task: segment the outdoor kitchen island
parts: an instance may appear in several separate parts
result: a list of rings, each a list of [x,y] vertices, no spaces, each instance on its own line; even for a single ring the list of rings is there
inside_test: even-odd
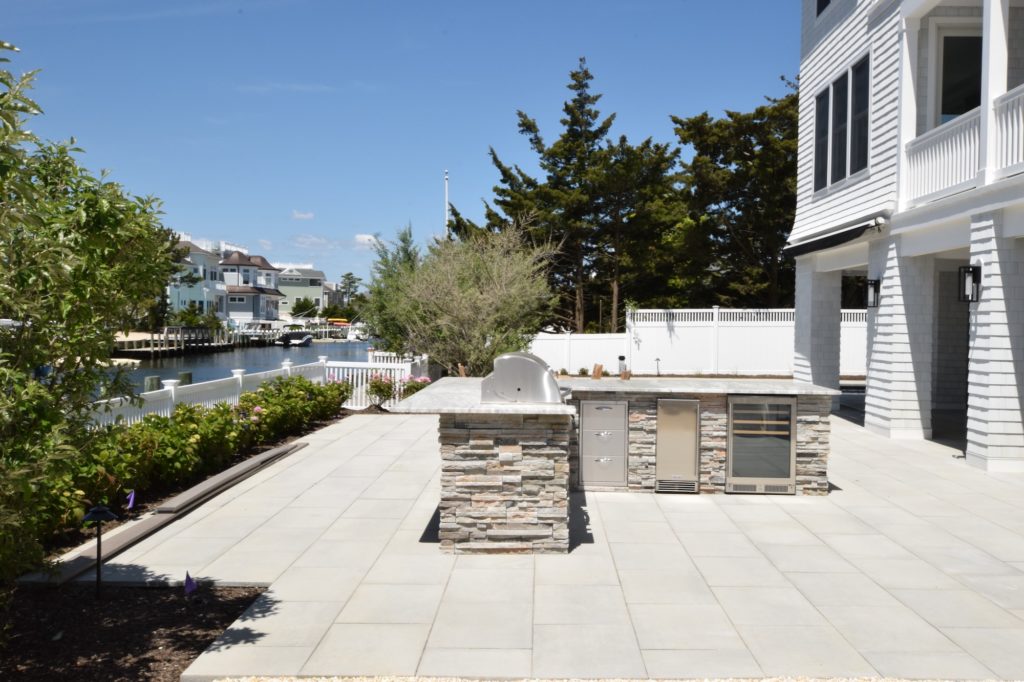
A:
[[[649,378],[617,379],[562,379],[546,402],[484,400],[490,378],[445,378],[394,406],[393,412],[439,414],[441,457],[440,543],[443,550],[461,553],[527,552],[567,552],[569,547],[568,502],[570,488],[716,493],[739,492],[826,494],[830,404],[837,391],[790,380]]]

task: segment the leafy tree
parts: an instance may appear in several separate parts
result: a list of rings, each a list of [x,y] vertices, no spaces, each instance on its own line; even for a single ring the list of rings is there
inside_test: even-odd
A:
[[[351,304],[353,296],[357,294],[362,283],[362,279],[349,272],[345,272],[341,277],[338,287],[339,292],[342,297],[342,305],[348,308]]]
[[[116,332],[126,330],[162,296],[166,283],[176,270],[176,240],[172,232],[162,227],[158,200],[128,195],[117,183],[90,174],[76,163],[73,144],[41,143],[27,129],[27,119],[40,111],[28,95],[34,73],[16,77],[4,68],[0,72],[0,319],[11,320],[0,326],[0,580],[9,581],[21,571],[35,566],[42,557],[44,519],[67,514],[66,522],[75,522],[84,504],[101,501],[51,494],[50,483],[73,476],[77,453],[89,447],[93,433],[88,428],[96,395],[132,393],[125,375],[109,369],[108,363]],[[15,49],[7,43],[0,43],[2,51]]]
[[[412,349],[402,327],[398,323],[398,309],[403,303],[403,286],[421,264],[422,256],[413,239],[411,224],[398,232],[395,242],[386,242],[378,238],[374,243],[377,258],[372,268],[367,300],[361,308],[364,321],[368,324],[372,335],[377,338],[384,350],[395,352],[406,352]]]
[[[748,113],[728,111],[723,118],[715,119],[706,113],[688,118],[672,117],[680,143],[693,147],[693,157],[684,165],[683,176],[693,229],[685,238],[704,247],[683,252],[689,260],[684,269],[692,273],[704,272],[709,303],[746,307],[791,305],[793,298],[793,261],[782,252],[794,219],[797,146],[797,93],[793,91]]]
[[[201,311],[198,305],[195,301],[190,301],[188,306],[170,315],[167,319],[167,326],[205,327],[213,331],[218,331],[224,328],[221,320],[213,310]]]
[[[291,314],[293,318],[300,318],[315,317],[318,311],[318,309],[314,301],[307,297],[300,297],[294,301],[291,307]]]
[[[600,162],[596,176],[597,191],[594,198],[598,219],[592,275],[595,286],[607,286],[610,294],[610,320],[608,326],[598,331],[620,331],[620,311],[623,289],[632,298],[642,298],[649,306],[661,292],[666,292],[665,279],[674,268],[678,256],[672,251],[664,248],[664,240],[678,224],[684,210],[674,171],[678,153],[666,144],[656,143],[649,138],[637,145],[631,145],[623,135],[615,144],[608,145],[598,156]]]
[[[550,246],[529,244],[522,229],[513,227],[497,233],[483,233],[460,240],[440,240],[433,243],[419,265],[401,277],[390,281],[393,291],[389,292],[391,323],[405,341],[405,349],[429,354],[431,358],[453,373],[461,363],[471,375],[480,376],[490,371],[494,358],[505,352],[523,350],[551,310],[554,299],[547,282],[547,268],[554,251]]]
[[[545,144],[535,121],[519,111],[519,131],[528,137],[544,174],[539,180],[516,166],[505,165],[491,148],[491,158],[500,175],[493,202],[485,205],[486,224],[479,227],[452,207],[451,229],[458,236],[501,230],[510,218],[530,221],[534,239],[547,240],[560,245],[550,273],[551,285],[559,296],[557,325],[583,331],[596,326],[586,320],[603,321],[603,310],[607,308],[609,323],[599,330],[617,330],[621,327],[620,313],[625,296],[647,302],[672,300],[662,280],[675,272],[675,255],[665,248],[673,232],[685,227],[685,205],[675,170],[679,151],[649,138],[634,146],[624,135],[613,141],[608,138],[615,114],[602,118],[596,107],[601,96],[590,91],[592,75],[582,58],[577,70],[570,72],[571,99],[564,103],[561,135],[551,145]]]
[[[559,244],[559,248],[549,272],[552,286],[559,296],[558,315],[578,331],[583,331],[586,320],[586,293],[594,260],[598,227],[598,217],[595,196],[601,163],[601,151],[616,115],[602,118],[596,106],[602,95],[591,93],[590,86],[593,77],[582,57],[577,69],[571,72],[568,88],[574,95],[563,105],[562,133],[551,145],[546,144],[535,120],[522,111],[518,112],[518,131],[527,137],[544,174],[543,181],[532,177],[517,166],[508,166],[501,161],[494,149],[490,150],[491,159],[501,178],[495,189],[494,206],[486,206],[487,231],[498,231],[511,222],[529,223],[534,241]],[[481,230],[454,211],[452,225],[454,234],[464,236]]]

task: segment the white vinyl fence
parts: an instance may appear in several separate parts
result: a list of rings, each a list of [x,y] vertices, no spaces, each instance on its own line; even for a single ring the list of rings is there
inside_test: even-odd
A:
[[[625,334],[540,334],[531,342],[530,351],[543,359],[554,369],[564,369],[574,375],[582,368],[589,370],[599,362],[612,374],[618,371],[618,356],[625,356],[627,366],[635,375],[791,375],[793,370],[794,342],[794,311],[790,309],[713,309],[639,310],[627,312]],[[841,326],[840,370],[842,376],[863,376],[866,372],[866,310],[843,310]]]
[[[294,366],[290,360],[284,361],[280,369],[254,373],[248,373],[243,369],[232,370],[232,377],[182,386],[178,380],[164,380],[162,389],[139,394],[141,405],[134,405],[126,398],[99,401],[95,421],[101,426],[121,421],[129,424],[141,421],[147,414],[172,415],[176,403],[200,404],[209,408],[218,403],[237,404],[240,394],[258,389],[263,383],[279,377],[302,376],[315,383],[330,381],[350,381],[353,386],[352,396],[343,407],[359,409],[369,405],[366,389],[369,379],[375,374],[387,375],[396,383],[410,377],[426,376],[428,363],[427,356],[415,358],[398,358],[386,357],[384,362],[350,362],[328,361],[326,356],[320,356],[319,362]],[[384,407],[393,406],[395,399],[384,403]]]

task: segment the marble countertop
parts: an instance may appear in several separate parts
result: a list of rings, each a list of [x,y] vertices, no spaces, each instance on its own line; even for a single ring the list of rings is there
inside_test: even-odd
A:
[[[642,393],[665,394],[736,394],[759,395],[811,395],[832,396],[839,395],[840,391],[804,382],[787,379],[730,378],[716,377],[691,377],[687,378],[647,377],[625,380],[607,377],[597,380],[585,377],[559,377],[559,386],[568,387],[575,393]]]
[[[628,380],[613,378],[563,378],[559,378],[559,385],[579,394],[644,394],[674,395],[687,394],[808,395],[827,396],[839,395],[839,391],[803,382],[783,379],[675,378],[635,378]],[[481,377],[467,378],[445,377],[389,409],[393,412],[416,414],[527,414],[568,415],[576,414],[572,405],[552,403],[481,403]]]

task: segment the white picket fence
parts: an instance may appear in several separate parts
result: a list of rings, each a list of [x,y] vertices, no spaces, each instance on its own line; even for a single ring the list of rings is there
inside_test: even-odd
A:
[[[242,369],[232,370],[232,377],[182,386],[178,380],[163,380],[161,389],[140,394],[141,404],[134,405],[126,398],[117,398],[98,402],[94,422],[101,426],[121,421],[130,424],[140,421],[148,414],[171,415],[176,404],[199,404],[209,408],[218,403],[237,404],[240,395],[257,389],[264,383],[280,377],[302,376],[315,383],[330,381],[350,381],[353,387],[352,395],[343,407],[361,409],[370,405],[366,390],[372,375],[379,374],[391,378],[396,384],[409,377],[427,376],[428,360],[426,356],[395,359],[386,354],[382,361],[379,353],[374,362],[353,362],[331,361],[321,355],[318,362],[294,366],[290,360],[283,361],[282,368],[263,372],[249,373]],[[384,403],[384,407],[392,407],[396,401],[392,399]]]
[[[629,311],[626,320],[626,334],[540,334],[531,341],[530,351],[543,359],[553,368],[575,374],[581,369],[591,370],[594,364],[602,364],[610,373],[618,372],[618,356],[624,356],[627,367],[636,375],[791,375],[793,370],[794,346],[794,311],[790,309],[710,309],[651,310]],[[843,310],[841,317],[840,371],[843,376],[863,376],[866,372],[866,310]]]

